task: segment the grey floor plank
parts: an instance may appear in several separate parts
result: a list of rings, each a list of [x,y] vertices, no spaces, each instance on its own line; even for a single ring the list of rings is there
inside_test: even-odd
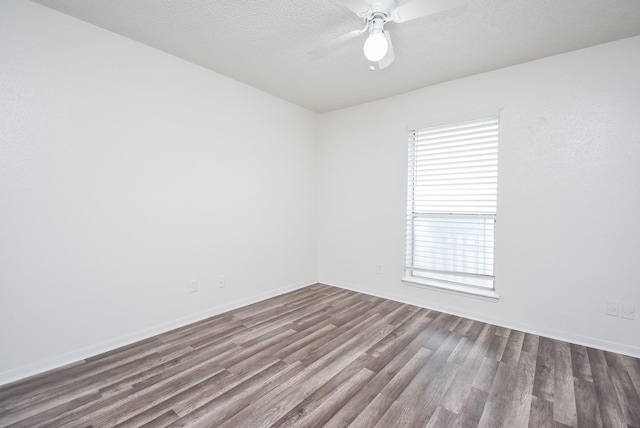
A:
[[[474,387],[471,387],[469,397],[463,405],[459,413],[456,422],[451,426],[457,428],[470,428],[477,427],[482,416],[489,394],[488,392],[479,390]]]
[[[528,352],[521,352],[517,363],[514,383],[512,393],[508,398],[504,419],[504,426],[521,427],[528,426],[531,404],[536,361],[536,355]]]
[[[536,371],[534,381],[534,385],[533,394],[540,399],[553,403],[554,399],[555,381],[555,359],[557,355],[555,351],[556,341],[546,338],[541,337],[539,341],[539,347],[537,353]]]
[[[322,426],[350,399],[376,374],[366,368],[364,362],[355,361],[324,384],[303,400],[272,425],[272,427],[284,428],[294,426]]]
[[[603,427],[602,420],[600,413],[599,406],[593,382],[578,378],[574,378],[575,388],[575,394],[577,406],[577,426],[592,426],[596,428]]]
[[[446,409],[438,406],[432,417],[429,420],[425,428],[432,428],[451,427],[455,422],[457,418],[457,414]]]
[[[395,402],[400,395],[417,375],[429,360],[433,352],[425,348],[420,348],[401,370],[384,386],[380,392],[358,415],[349,425],[355,427],[369,428],[377,424],[382,417]],[[341,426],[341,420],[334,420],[332,425],[337,426]]]
[[[577,415],[574,385],[574,381],[572,368],[570,347],[568,343],[556,341],[555,351],[554,380],[554,420],[568,426],[577,426]]]
[[[531,428],[554,428],[556,425],[553,419],[553,403],[543,399],[533,396],[531,404],[531,408],[528,427]]]
[[[635,422],[640,420],[640,398],[633,385],[631,378],[625,369],[621,366],[613,367],[608,369],[613,381],[617,394],[618,399],[622,412],[625,417],[625,422],[629,425],[633,425]]]
[[[570,344],[571,353],[572,371],[575,378],[584,380],[589,382],[593,381],[587,350],[584,346]]]
[[[505,426],[505,418],[509,410],[509,406],[513,392],[515,388],[515,380],[517,376],[517,368],[512,365],[500,362],[498,367],[484,411],[478,425],[480,427],[485,427],[489,428]]]

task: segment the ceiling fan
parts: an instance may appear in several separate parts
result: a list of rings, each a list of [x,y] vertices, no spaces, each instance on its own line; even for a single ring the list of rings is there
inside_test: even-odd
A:
[[[389,32],[384,26],[387,22],[401,23],[434,14],[464,5],[467,0],[414,0],[398,6],[396,0],[338,0],[345,6],[365,21],[364,28],[347,33],[331,41],[325,45],[309,52],[310,55],[320,55],[326,53],[367,32],[370,33],[364,44],[364,55],[371,63],[370,70],[375,70],[375,62],[380,70],[387,67],[394,61],[395,57]]]

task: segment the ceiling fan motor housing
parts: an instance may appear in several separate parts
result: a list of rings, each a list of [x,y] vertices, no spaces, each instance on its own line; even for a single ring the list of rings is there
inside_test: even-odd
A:
[[[376,1],[372,2],[369,6],[368,15],[367,20],[371,21],[378,17],[382,18],[383,22],[386,22],[395,8],[396,4],[395,0],[385,0],[381,1]]]
[[[374,16],[369,22],[369,30],[370,34],[382,34],[384,31],[384,22],[385,22],[383,18],[376,16]]]

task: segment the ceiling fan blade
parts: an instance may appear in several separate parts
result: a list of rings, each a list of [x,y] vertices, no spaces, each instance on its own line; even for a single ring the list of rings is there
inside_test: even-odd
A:
[[[466,4],[466,0],[415,0],[411,2],[397,7],[392,13],[391,19],[395,22],[400,23],[419,18],[451,9],[462,6]]]
[[[368,3],[362,0],[339,0],[343,5],[349,9],[358,16],[363,18],[367,14],[369,7]]]
[[[387,40],[388,44],[388,50],[386,54],[378,63],[379,69],[383,69],[389,66],[394,61],[395,57],[391,40],[389,31],[385,30],[384,34]]]
[[[351,40],[359,36],[365,32],[366,28],[362,30],[354,30],[330,41],[321,46],[308,51],[308,55],[313,57],[317,57],[322,56],[337,49],[341,47]]]

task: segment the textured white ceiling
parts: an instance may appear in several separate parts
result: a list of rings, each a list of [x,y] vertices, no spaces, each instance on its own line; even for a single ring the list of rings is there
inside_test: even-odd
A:
[[[386,70],[371,72],[362,53],[363,37],[318,58],[310,57],[306,52],[349,31],[362,28],[362,21],[336,0],[35,0],[41,4],[182,58],[317,112],[325,112],[395,95],[437,83],[504,67],[640,34],[640,0],[468,0],[467,6],[401,24],[389,24],[385,27],[391,32],[397,60]]]

